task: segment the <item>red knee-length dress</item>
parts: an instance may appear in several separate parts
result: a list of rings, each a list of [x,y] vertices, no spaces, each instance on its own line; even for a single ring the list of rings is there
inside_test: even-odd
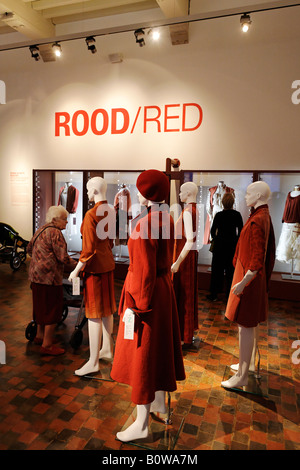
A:
[[[136,404],[149,404],[155,399],[155,391],[163,390],[171,392],[177,389],[176,381],[185,379],[178,318],[175,296],[171,280],[171,270],[174,240],[174,223],[167,211],[160,211],[158,205],[152,205],[144,217],[140,218],[128,241],[130,264],[121,295],[119,307],[120,320],[111,375],[114,380],[130,385],[132,389],[132,401]],[[126,308],[131,308],[135,313],[134,340],[124,339],[124,327],[123,316]]]
[[[181,334],[181,339],[187,344],[192,343],[194,331],[198,329],[198,283],[197,278],[198,252],[196,249],[196,242],[195,245],[182,262],[177,273],[173,273],[173,283],[177,304]],[[196,234],[198,217],[198,211],[195,203],[188,203],[175,225],[175,242],[173,260],[175,263],[187,240],[185,235],[183,217],[184,211],[187,211],[191,214],[193,227],[193,233]],[[196,235],[195,236],[194,243],[196,240]]]

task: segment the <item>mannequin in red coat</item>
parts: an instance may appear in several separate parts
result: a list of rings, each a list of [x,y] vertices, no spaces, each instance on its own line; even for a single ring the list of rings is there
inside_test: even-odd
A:
[[[168,212],[158,204],[167,198],[169,190],[169,180],[162,172],[155,170],[148,170],[141,173],[137,181],[140,203],[148,208],[139,216],[128,242],[130,264],[121,295],[119,306],[120,319],[111,376],[115,381],[132,386],[132,400],[137,406],[137,418],[127,429],[118,433],[116,437],[125,442],[148,437],[149,411],[166,412],[165,393],[175,391],[177,387],[176,382],[185,378],[181,346],[179,323],[175,296],[171,279],[171,269],[174,241],[174,223]],[[131,321],[134,325],[131,337],[126,336]]]
[[[273,227],[267,204],[271,192],[269,187],[264,181],[257,181],[248,186],[245,198],[247,206],[254,209],[248,220],[242,229],[235,253],[233,263],[235,267],[231,290],[228,300],[225,315],[229,320],[237,322],[239,331],[239,363],[237,373],[228,380],[221,383],[224,388],[233,388],[247,385],[249,366],[253,361],[258,333],[258,325],[266,320],[268,311],[268,285],[275,259],[275,241]]]

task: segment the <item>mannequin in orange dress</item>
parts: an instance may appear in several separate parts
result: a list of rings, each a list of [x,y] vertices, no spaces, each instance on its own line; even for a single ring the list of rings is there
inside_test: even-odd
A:
[[[247,385],[249,366],[254,363],[258,331],[258,325],[266,320],[268,312],[268,286],[275,259],[275,240],[273,227],[268,208],[267,202],[271,193],[269,186],[264,181],[257,181],[248,186],[245,198],[247,206],[254,209],[242,230],[237,245],[233,262],[235,269],[225,314],[226,318],[237,323],[239,332],[239,363],[237,372],[229,379],[220,384],[226,388],[233,388]],[[236,365],[232,365],[232,369],[236,369]]]
[[[186,345],[191,345],[193,341],[193,331],[198,329],[198,301],[197,278],[197,268],[198,254],[195,244],[195,236],[197,228],[198,212],[196,205],[196,200],[198,189],[197,185],[192,182],[187,182],[181,186],[179,195],[181,202],[185,203],[185,207],[175,225],[175,241],[173,259],[171,270],[173,274],[173,283],[177,304],[181,333],[181,341]]]
[[[99,371],[99,359],[113,359],[113,343],[112,339],[113,323],[113,314],[116,310],[114,290],[114,273],[115,264],[112,253],[113,235],[110,231],[115,227],[115,216],[114,209],[107,205],[106,194],[107,184],[102,177],[94,177],[87,182],[88,199],[95,202],[94,207],[86,212],[81,228],[83,245],[81,254],[76,267],[69,276],[70,281],[79,275],[80,271],[83,271],[85,310],[85,315],[88,320],[90,355],[88,362],[82,367],[75,371],[76,375],[82,376]],[[103,234],[97,231],[103,226]],[[106,222],[108,230],[102,225]],[[102,346],[100,351],[101,342]]]

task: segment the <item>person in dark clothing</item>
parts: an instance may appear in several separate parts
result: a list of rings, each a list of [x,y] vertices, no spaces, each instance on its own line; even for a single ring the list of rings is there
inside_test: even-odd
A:
[[[213,251],[211,271],[210,295],[206,298],[211,301],[218,301],[218,293],[222,292],[223,288],[224,274],[225,271],[225,286],[226,298],[228,298],[233,276],[234,268],[232,263],[238,239],[243,226],[243,221],[240,213],[232,208],[234,203],[234,197],[231,193],[227,193],[222,197],[223,210],[215,215],[211,229],[211,237],[213,245]]]

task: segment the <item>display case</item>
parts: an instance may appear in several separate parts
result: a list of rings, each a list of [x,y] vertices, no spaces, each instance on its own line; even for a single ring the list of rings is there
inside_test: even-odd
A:
[[[82,171],[71,171],[67,170],[63,171],[47,170],[34,170],[33,181],[33,209],[34,213],[33,220],[33,233],[45,223],[46,214],[49,207],[53,205],[61,205],[67,209],[69,213],[67,227],[62,232],[67,243],[68,251],[72,253],[80,252],[82,245],[81,241],[80,228],[83,216],[83,196],[85,191],[83,183],[84,176]]]
[[[283,256],[279,247],[279,242],[283,229],[283,216],[285,207],[289,193],[292,192],[296,194],[295,188],[299,186],[299,196],[295,196],[295,201],[298,206],[298,214],[300,214],[300,174],[297,172],[265,172],[258,172],[258,179],[266,182],[271,189],[272,195],[268,203],[271,216],[274,228],[276,244],[276,259],[274,269],[274,271],[282,273],[282,278],[300,280],[300,219],[297,218],[298,222],[298,230],[294,225],[293,230],[293,248],[289,250],[288,256]]]
[[[198,284],[200,289],[209,290],[212,255],[208,236],[211,225],[210,218],[213,214],[210,204],[214,190],[219,184],[225,185],[228,190],[233,190],[235,197],[235,203],[234,208],[240,212],[245,224],[250,214],[250,209],[246,206],[245,197],[247,186],[253,182],[261,180],[266,182],[270,186],[271,192],[271,197],[268,202],[270,213],[274,227],[276,248],[276,259],[271,279],[270,295],[277,298],[283,298],[291,300],[300,300],[299,284],[300,280],[300,234],[297,230],[292,258],[285,261],[279,260],[277,251],[283,225],[282,218],[288,194],[297,187],[299,188],[298,204],[300,205],[300,171],[259,171],[253,170],[241,171],[219,170],[221,171],[181,170],[176,161],[173,167],[171,158],[166,160],[166,172],[170,178],[170,187],[171,191],[170,204],[171,209],[180,206],[179,193],[181,184],[191,180],[198,185],[197,201],[199,212],[199,218],[197,230],[198,260]],[[172,215],[176,221],[179,211],[173,210]],[[300,225],[299,220],[298,229]]]
[[[210,269],[212,258],[208,236],[212,220],[212,208],[210,204],[214,190],[219,184],[234,192],[235,200],[234,208],[240,212],[245,223],[250,214],[250,209],[246,206],[245,197],[247,186],[254,181],[263,180],[270,186],[272,194],[268,203],[275,233],[275,242],[277,247],[283,226],[282,217],[287,196],[300,182],[300,171],[256,171],[252,170],[242,171],[218,170],[220,171],[180,170],[180,165],[171,165],[172,160],[167,159],[166,172],[170,180],[170,196],[168,202],[171,214],[176,222],[180,214],[182,207],[179,197],[180,185],[188,181],[193,181],[199,188],[197,198],[199,213],[199,219],[197,231],[198,265],[201,288],[209,290],[210,274]],[[127,204],[127,221],[129,227],[131,218],[136,217],[141,210],[137,195],[136,180],[142,170],[133,171],[125,170],[115,171],[111,170],[33,170],[33,234],[45,221],[45,217],[48,207],[60,203],[67,204],[66,193],[68,186],[73,186],[73,198],[75,202],[70,212],[68,225],[64,233],[69,253],[80,252],[82,244],[81,240],[80,227],[85,213],[93,204],[88,201],[86,187],[87,180],[95,176],[101,176],[107,181],[107,197],[108,203],[116,208],[117,195],[125,189],[129,194],[130,208]],[[116,263],[116,277],[123,279],[126,275],[129,259],[126,237],[118,240],[117,236],[113,252]],[[273,275],[277,275],[277,281],[287,279],[294,281],[299,285],[300,279],[300,273],[298,269],[300,259],[297,264],[291,260],[285,262],[276,258]],[[295,298],[294,294],[289,298]]]
[[[69,254],[81,252],[82,244],[80,229],[85,212],[93,206],[93,202],[88,201],[86,186],[87,181],[91,178],[98,176],[103,177],[107,184],[107,200],[109,204],[115,208],[117,214],[119,210],[126,211],[126,217],[127,225],[125,235],[122,231],[122,236],[117,232],[113,253],[118,262],[128,262],[129,258],[127,244],[130,220],[140,213],[140,206],[137,195],[136,181],[141,171],[125,171],[83,170],[33,170],[33,233],[45,223],[46,214],[49,206],[62,204],[69,212],[67,228],[62,232],[67,243]]]

